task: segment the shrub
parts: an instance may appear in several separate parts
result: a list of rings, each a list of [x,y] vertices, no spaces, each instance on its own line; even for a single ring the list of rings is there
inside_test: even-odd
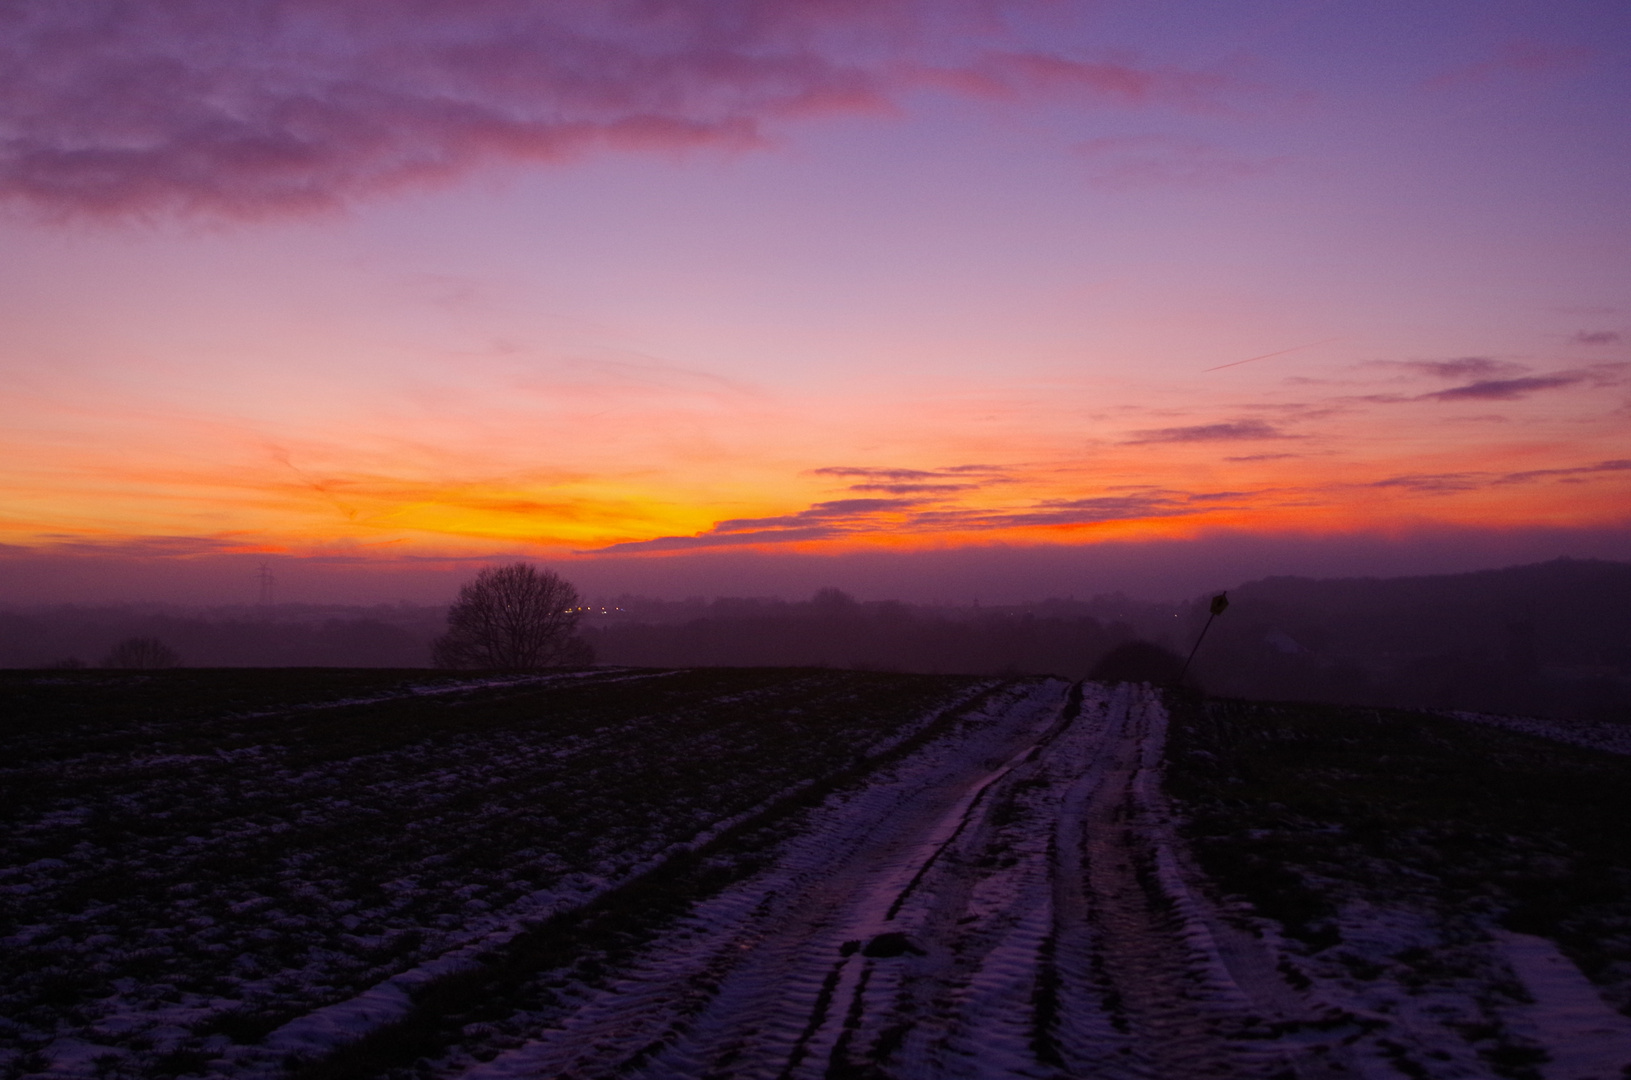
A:
[[[113,669],[161,669],[180,667],[182,662],[179,654],[159,640],[151,637],[131,637],[117,644],[102,661],[101,667]]]

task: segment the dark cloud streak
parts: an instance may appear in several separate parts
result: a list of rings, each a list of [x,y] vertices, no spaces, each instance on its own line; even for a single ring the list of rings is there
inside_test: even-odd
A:
[[[1285,433],[1265,422],[1256,420],[1132,431],[1132,438],[1125,441],[1131,444],[1213,442],[1298,438]]]
[[[850,484],[849,490],[859,492],[875,492],[898,495],[921,494],[938,494],[972,490],[976,490],[981,486],[976,484],[946,484],[924,483],[880,484]]]
[[[1516,400],[1538,391],[1567,387],[1582,381],[1580,376],[1574,375],[1547,376],[1484,380],[1428,394],[1422,397],[1444,401],[1465,400]]]
[[[1523,368],[1519,365],[1486,357],[1469,356],[1439,361],[1405,361],[1402,366],[1436,377],[1446,379],[1459,379],[1483,377],[1522,372]]]
[[[857,479],[863,482],[848,485],[848,490],[860,493],[872,492],[896,495],[943,495],[979,489],[987,485],[1012,482],[1012,478],[1005,469],[995,466],[971,464],[929,470],[909,468],[833,466],[811,470],[810,475],[847,479]]]
[[[1478,472],[1464,472],[1433,474],[1407,474],[1372,482],[1369,486],[1381,488],[1399,488],[1422,493],[1450,493],[1477,490],[1481,488],[1553,480],[1564,482],[1577,482],[1598,474],[1631,471],[1631,459],[1613,459],[1582,466],[1521,471],[1508,473]]]

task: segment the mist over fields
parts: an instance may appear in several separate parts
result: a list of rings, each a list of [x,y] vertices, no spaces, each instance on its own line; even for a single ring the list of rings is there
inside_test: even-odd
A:
[[[1194,663],[1193,676],[1209,691],[1221,695],[1631,720],[1631,562],[1564,560],[1473,573],[1385,579],[1266,578],[1230,589],[1231,608],[1212,627]],[[1142,602],[1115,595],[1000,606],[934,606],[858,599],[827,588],[808,599],[726,598],[667,601],[628,596],[598,600],[579,628],[602,664],[663,667],[814,666],[928,673],[1086,675],[1116,645],[1140,638],[1186,654],[1205,619],[1207,595],[1181,605]],[[77,662],[95,667],[118,641],[137,635],[159,638],[193,667],[428,667],[430,642],[443,629],[444,607],[400,604],[368,607],[293,605],[202,608],[164,605],[21,607],[0,610],[0,666],[22,668]]]

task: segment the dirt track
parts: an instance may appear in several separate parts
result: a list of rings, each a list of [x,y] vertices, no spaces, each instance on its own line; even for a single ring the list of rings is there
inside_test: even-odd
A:
[[[829,802],[771,869],[699,906],[685,925],[619,979],[523,1046],[459,1073],[471,1077],[828,1077],[875,1076],[1316,1077],[1362,1073],[1343,1051],[1344,1024],[1319,1019],[1275,973],[1272,959],[1198,899],[1171,838],[1156,779],[1166,715],[1148,690],[1051,683],[1003,704],[986,721],[924,749],[846,800]]]

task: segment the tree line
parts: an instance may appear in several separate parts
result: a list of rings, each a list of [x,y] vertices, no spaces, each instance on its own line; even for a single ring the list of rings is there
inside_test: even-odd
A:
[[[738,599],[610,602],[589,618],[579,592],[554,571],[518,563],[484,570],[464,586],[452,608],[334,609],[337,616],[306,623],[274,623],[238,614],[223,622],[163,613],[121,616],[77,609],[57,614],[0,612],[0,665],[154,667],[180,662],[211,666],[379,666],[517,670],[596,663],[638,666],[826,666],[931,673],[1097,675],[1160,679],[1171,654],[1185,655],[1207,617],[1208,596],[1178,607],[1109,597],[994,608],[938,608],[888,601],[863,602],[832,588],[801,601]],[[1392,579],[1265,579],[1230,588],[1231,602],[1196,657],[1188,679],[1215,694],[1250,698],[1429,707],[1631,720],[1631,563],[1558,560],[1549,563],[1464,574]]]

